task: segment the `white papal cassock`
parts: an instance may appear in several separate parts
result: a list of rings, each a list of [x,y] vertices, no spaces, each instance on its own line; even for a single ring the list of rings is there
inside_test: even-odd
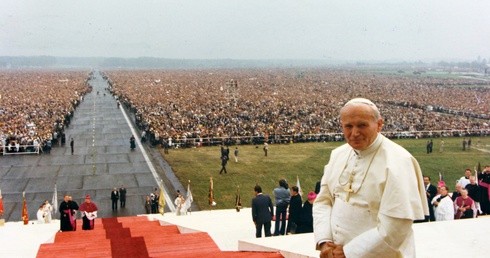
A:
[[[361,151],[355,150],[349,145],[345,144],[332,151],[329,162],[324,169],[324,174],[321,181],[321,189],[313,206],[314,232],[316,244],[327,241],[343,245],[346,257],[415,257],[415,251],[412,224],[413,220],[424,219],[424,215],[429,214],[422,174],[418,163],[410,153],[400,146],[378,133],[376,140],[365,150]],[[347,193],[351,181],[352,193]]]

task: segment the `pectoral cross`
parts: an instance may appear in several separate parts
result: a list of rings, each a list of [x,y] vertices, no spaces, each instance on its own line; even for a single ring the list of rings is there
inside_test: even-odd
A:
[[[353,188],[352,190],[352,186],[353,178],[354,174],[351,173],[349,177],[349,178],[348,182],[344,188],[344,190],[346,193],[346,202],[348,202],[350,198],[350,194],[354,192]]]

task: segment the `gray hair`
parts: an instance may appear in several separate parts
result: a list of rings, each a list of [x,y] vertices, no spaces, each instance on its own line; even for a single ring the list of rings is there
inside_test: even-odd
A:
[[[341,110],[342,111],[345,107],[355,105],[366,105],[370,107],[373,112],[374,118],[376,119],[380,119],[381,117],[379,110],[375,104],[371,101],[369,99],[363,98],[354,98],[345,103]]]

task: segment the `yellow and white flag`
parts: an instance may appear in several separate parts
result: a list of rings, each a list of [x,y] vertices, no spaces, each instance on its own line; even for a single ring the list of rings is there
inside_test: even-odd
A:
[[[163,215],[164,214],[165,202],[165,197],[163,187],[163,183],[161,183],[160,188],[159,201],[158,199],[159,209],[159,213]]]

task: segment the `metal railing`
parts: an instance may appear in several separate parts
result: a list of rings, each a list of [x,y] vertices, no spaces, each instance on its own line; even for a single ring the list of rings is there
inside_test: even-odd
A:
[[[0,147],[1,152],[2,150],[2,155],[13,155],[32,154],[38,154],[43,151],[40,145],[17,145],[19,146],[11,145],[5,145]]]

